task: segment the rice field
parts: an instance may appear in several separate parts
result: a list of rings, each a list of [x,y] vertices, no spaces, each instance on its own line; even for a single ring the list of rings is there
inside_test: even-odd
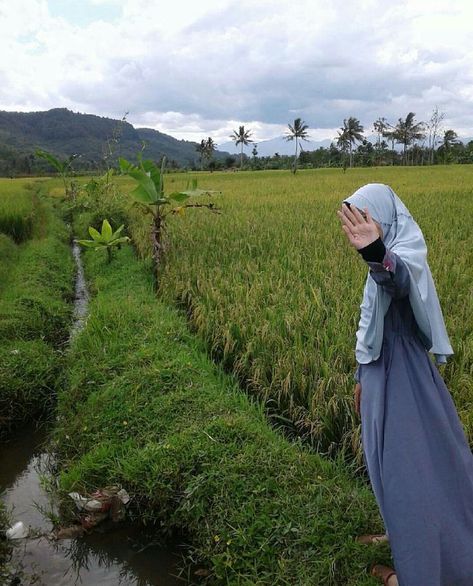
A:
[[[9,179],[0,179],[0,233],[6,234],[18,243],[23,242],[32,237],[35,220],[35,216],[37,212],[37,198],[32,194],[31,189],[25,189],[25,181],[13,181]]]
[[[382,182],[391,185],[410,210],[423,232],[428,246],[428,258],[455,354],[441,372],[452,394],[470,441],[473,445],[473,237],[471,222],[473,215],[473,169],[467,166],[354,169],[344,174],[339,170],[319,170],[301,171],[294,177],[287,171],[199,174],[199,186],[223,191],[213,199],[223,212],[218,216],[203,209],[189,210],[185,217],[171,218],[170,229],[172,244],[161,281],[163,298],[186,308],[193,328],[205,342],[208,352],[228,370],[237,374],[242,384],[265,403],[273,419],[307,439],[319,452],[331,455],[342,450],[361,465],[360,422],[353,409],[353,373],[355,369],[355,336],[367,266],[347,241],[336,213],[342,199],[367,182]],[[131,228],[143,254],[149,255],[147,233],[142,215],[135,215]],[[185,185],[186,176],[168,176],[167,191]]]

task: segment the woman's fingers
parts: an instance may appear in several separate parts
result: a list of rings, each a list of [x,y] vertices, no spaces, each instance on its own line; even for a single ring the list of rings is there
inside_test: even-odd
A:
[[[338,210],[337,209],[337,213],[339,217],[343,223],[350,231],[352,234],[352,227],[356,226],[355,225],[352,221],[349,220],[346,214]]]
[[[352,225],[355,225],[359,223],[359,222],[354,214],[353,209],[356,209],[355,206],[351,207],[352,206],[348,207],[344,202],[342,205],[342,211],[345,217],[350,221]]]
[[[366,219],[354,205],[350,209],[352,210],[354,215],[359,223],[365,223],[369,221],[368,218],[368,213],[369,215],[368,209],[367,207],[363,208],[366,215]]]
[[[346,225],[342,225],[342,228],[346,234],[351,244],[354,245],[356,242],[356,240],[350,228]]]

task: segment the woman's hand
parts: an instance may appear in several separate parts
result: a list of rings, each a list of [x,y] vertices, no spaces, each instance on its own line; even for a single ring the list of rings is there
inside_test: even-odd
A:
[[[355,404],[355,409],[356,413],[360,416],[361,392],[361,385],[358,381],[355,386],[354,394]]]
[[[364,208],[366,216],[365,219],[353,204],[350,208],[343,202],[341,210],[337,210],[337,214],[342,222],[342,228],[346,234],[350,244],[357,249],[361,249],[378,239],[379,235],[377,226],[371,216],[367,207]]]

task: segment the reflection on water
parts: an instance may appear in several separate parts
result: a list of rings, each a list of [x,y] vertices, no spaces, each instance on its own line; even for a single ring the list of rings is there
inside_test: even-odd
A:
[[[109,585],[134,586],[182,586],[189,582],[179,575],[178,565],[181,559],[179,545],[163,547],[149,531],[139,526],[128,526],[107,522],[98,526],[94,532],[79,538],[53,541],[44,536],[15,541],[14,565],[23,568],[33,583],[35,573],[39,577],[35,584],[66,586],[77,584],[85,586]],[[48,467],[48,455],[40,450],[46,436],[45,431],[34,431],[27,429],[7,444],[0,448],[0,481],[1,499],[11,511],[14,521],[20,521],[42,534],[47,534],[53,529],[49,518],[44,512],[56,513],[55,507],[41,485],[40,477]]]
[[[88,311],[89,295],[80,253],[80,246],[75,240],[72,245],[72,252],[76,265],[75,297],[74,304],[74,310],[73,321],[70,333],[69,342],[70,344],[77,334],[81,331],[84,326]]]

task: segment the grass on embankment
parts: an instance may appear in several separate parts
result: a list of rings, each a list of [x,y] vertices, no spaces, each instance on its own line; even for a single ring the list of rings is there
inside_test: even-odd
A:
[[[391,561],[388,547],[367,548],[354,542],[356,534],[383,529],[374,497],[365,483],[351,479],[342,465],[324,460],[287,441],[268,425],[262,408],[239,389],[234,379],[220,371],[206,356],[203,344],[188,331],[185,319],[177,310],[158,301],[153,293],[149,266],[135,259],[132,248],[125,247],[108,266],[102,254],[87,250],[84,263],[94,296],[85,329],[75,338],[69,357],[69,387],[59,394],[56,439],[62,470],[60,485],[63,491],[90,491],[111,483],[121,483],[133,497],[132,511],[145,521],[160,522],[164,530],[183,529],[192,543],[192,557],[211,570],[209,583],[260,585],[375,585],[365,571],[371,561]]]
[[[45,235],[17,245],[0,233],[0,249],[8,254],[4,269],[0,270],[3,280],[0,289],[0,436],[5,436],[21,423],[49,410],[62,375],[62,361],[61,350],[67,338],[71,318],[73,293],[74,267],[68,243],[69,233],[49,202],[42,199],[35,205],[41,207],[38,217],[41,221],[41,232]]]

